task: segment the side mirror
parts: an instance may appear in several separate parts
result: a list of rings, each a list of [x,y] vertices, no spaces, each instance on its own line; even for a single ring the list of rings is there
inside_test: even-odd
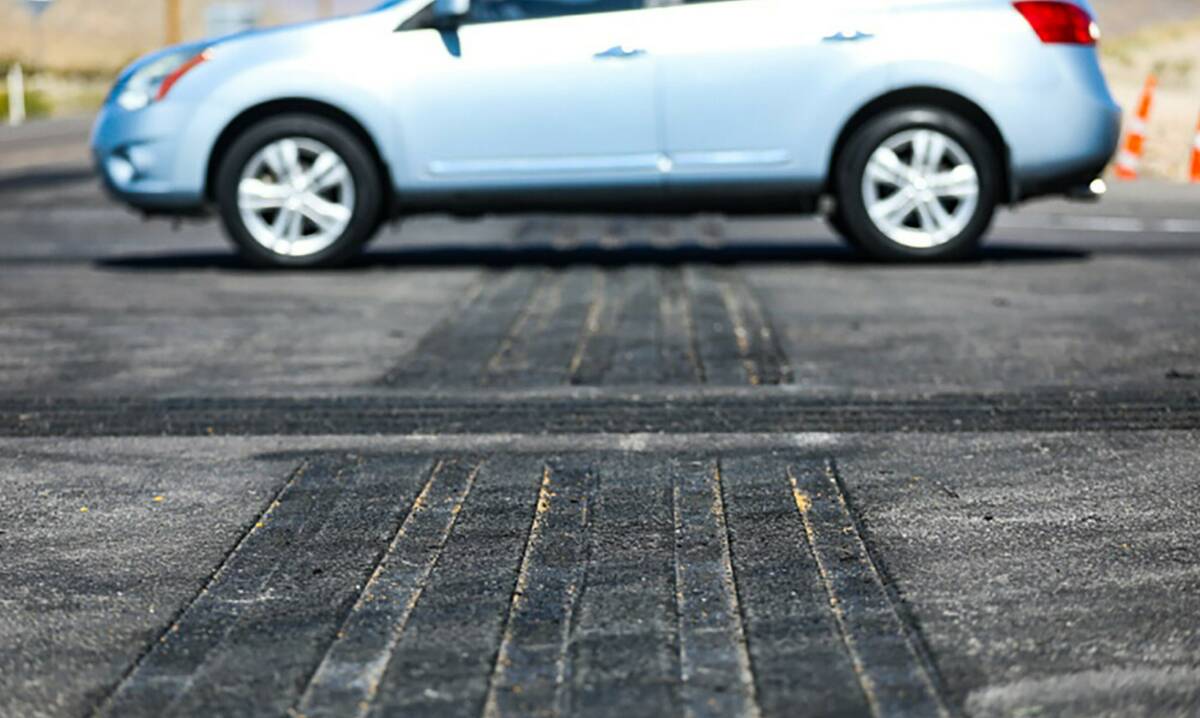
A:
[[[470,12],[470,0],[435,0],[433,9],[435,22],[440,26],[451,26],[459,24]]]

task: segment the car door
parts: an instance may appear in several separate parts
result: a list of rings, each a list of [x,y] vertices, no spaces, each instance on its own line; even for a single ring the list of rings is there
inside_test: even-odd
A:
[[[454,31],[422,30],[398,33],[396,109],[403,148],[404,179],[414,190],[480,189],[661,184],[653,62],[638,46],[637,20],[643,0],[475,0],[470,20]]]
[[[670,162],[669,187],[711,182],[818,182],[823,179],[833,142],[842,124],[863,103],[886,89],[888,57],[883,43],[888,0],[724,0],[676,3],[655,12],[646,42],[659,61],[665,154]]]

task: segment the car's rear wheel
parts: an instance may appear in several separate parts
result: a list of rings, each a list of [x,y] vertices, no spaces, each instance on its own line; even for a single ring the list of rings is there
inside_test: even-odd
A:
[[[853,248],[858,248],[857,238],[852,234],[843,215],[840,207],[835,207],[832,211],[825,215],[825,220],[830,229],[847,244]]]
[[[357,137],[337,123],[319,117],[303,115],[285,115],[254,125],[234,141],[218,167],[215,195],[227,233],[246,258],[261,266],[296,268],[337,266],[356,256],[380,226],[383,204],[383,184],[380,172],[369,151]]]
[[[890,111],[866,123],[848,140],[836,170],[837,214],[835,227],[850,239],[852,245],[876,259],[888,261],[924,261],[962,259],[976,253],[994,215],[999,195],[1001,171],[995,152],[986,137],[968,121],[940,109],[913,108]]]

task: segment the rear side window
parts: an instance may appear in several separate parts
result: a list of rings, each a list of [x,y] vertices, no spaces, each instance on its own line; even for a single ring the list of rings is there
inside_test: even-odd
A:
[[[474,0],[471,4],[470,21],[474,23],[484,23],[566,16],[640,9],[646,6],[646,0]]]

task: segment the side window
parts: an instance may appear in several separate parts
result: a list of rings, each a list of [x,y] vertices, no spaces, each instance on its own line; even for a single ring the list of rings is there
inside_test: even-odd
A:
[[[398,30],[402,32],[407,31],[430,29],[435,27],[434,7],[432,2],[402,23]]]
[[[476,23],[486,23],[565,16],[640,9],[647,5],[647,0],[472,0],[469,22]],[[654,4],[654,0],[649,0],[650,4]]]

